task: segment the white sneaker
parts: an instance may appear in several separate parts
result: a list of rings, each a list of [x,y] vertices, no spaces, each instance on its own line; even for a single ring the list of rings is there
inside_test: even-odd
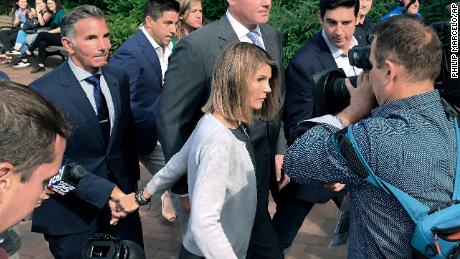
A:
[[[5,55],[10,56],[20,56],[21,54],[22,53],[16,50],[12,50],[5,53],[7,54]]]
[[[22,62],[22,60],[19,64],[18,62],[18,65],[14,66],[14,68],[24,68],[30,66],[30,63],[26,62]]]

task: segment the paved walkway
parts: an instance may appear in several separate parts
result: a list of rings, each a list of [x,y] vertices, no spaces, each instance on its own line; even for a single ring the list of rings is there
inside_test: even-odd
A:
[[[329,249],[328,246],[329,240],[336,223],[338,211],[334,203],[330,202],[326,204],[316,205],[305,220],[295,240],[293,245],[286,254],[286,259],[315,259],[322,258],[341,259],[346,258],[347,250],[345,246]],[[161,215],[161,205],[159,197],[155,197],[150,207],[143,207],[140,211],[143,227],[145,248],[146,254],[148,259],[176,259],[181,239],[180,231],[177,223],[170,223],[163,219]],[[30,232],[30,221],[19,223],[19,228],[23,241],[22,247],[20,253],[22,259],[44,259],[53,258],[48,249],[47,244],[40,234]],[[13,80],[24,84],[28,84],[35,79],[43,75],[44,73],[34,74],[30,74],[31,68],[16,70],[10,68],[5,65],[0,65],[0,70],[7,73]],[[140,186],[144,186],[145,182],[151,177],[142,167],[142,177]],[[272,215],[276,208],[274,203],[270,201],[269,210]],[[52,67],[58,65],[58,60],[48,60]],[[49,67],[45,73],[50,71]]]

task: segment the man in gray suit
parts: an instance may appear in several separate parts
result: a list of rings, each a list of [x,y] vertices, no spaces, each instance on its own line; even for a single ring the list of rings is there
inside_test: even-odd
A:
[[[160,142],[166,159],[170,159],[184,144],[203,114],[201,108],[206,102],[210,92],[211,80],[215,62],[224,48],[232,42],[241,41],[253,43],[265,49],[280,66],[282,57],[281,35],[276,29],[267,24],[271,7],[271,0],[227,0],[228,6],[227,13],[218,20],[194,32],[180,41],[170,58],[168,69],[165,76],[163,93],[160,101],[157,128]],[[280,171],[282,160],[282,155],[286,146],[283,133],[280,134],[280,119],[268,122],[256,121],[250,128],[250,135],[255,151],[255,161],[258,196],[257,210],[247,258],[284,258],[276,233],[271,223],[268,211],[268,199],[270,175],[274,176],[276,167],[278,184],[284,184]],[[185,195],[188,191],[185,177],[172,188],[173,193]],[[183,204],[187,204],[187,199],[182,198]],[[280,103],[284,98],[284,86]]]

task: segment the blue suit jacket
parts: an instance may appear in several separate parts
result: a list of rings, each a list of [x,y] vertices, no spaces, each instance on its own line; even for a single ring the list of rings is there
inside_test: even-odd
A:
[[[102,133],[95,113],[89,101],[76,78],[72,72],[67,62],[65,62],[49,73],[31,83],[30,87],[61,109],[73,127],[73,132],[67,143],[64,158],[81,164],[89,173],[81,179],[78,188],[65,196],[53,195],[38,208],[34,212],[32,226],[32,231],[55,235],[61,235],[82,232],[97,224],[97,217],[107,205],[108,200],[115,184],[107,179],[107,172],[111,171],[117,179],[120,188],[125,192],[133,192],[139,177],[139,168],[135,145],[133,121],[128,99],[129,93],[127,76],[120,70],[106,66],[101,69],[112,96],[115,112],[115,119],[108,146],[105,147]]]
[[[398,6],[383,16],[380,21],[382,22],[382,21],[386,20],[391,17],[396,15],[405,14],[406,14],[406,9],[405,11],[404,7]],[[423,19],[423,17],[418,11],[415,15],[418,17]]]
[[[1,71],[0,72],[0,79],[10,80],[9,79],[9,78],[7,74]]]
[[[296,125],[301,121],[316,117],[320,115],[314,105],[313,92],[313,81],[312,76],[319,72],[330,69],[337,68],[336,63],[327,45],[320,32],[310,39],[295,55],[290,62],[285,72],[286,88],[286,96],[284,106],[283,120],[285,128],[285,133],[289,143],[293,142],[304,130]],[[313,202],[325,202],[333,196],[335,192],[330,192],[319,186],[303,185],[294,184],[289,185],[281,191],[281,195],[295,196],[296,198]]]
[[[159,100],[162,89],[162,72],[158,57],[155,50],[142,31],[140,30],[132,36],[118,48],[111,59],[110,64],[123,70],[128,74],[130,89],[131,106],[135,123],[138,152],[139,155],[145,155],[151,153],[156,145],[157,139],[155,119],[155,113]]]

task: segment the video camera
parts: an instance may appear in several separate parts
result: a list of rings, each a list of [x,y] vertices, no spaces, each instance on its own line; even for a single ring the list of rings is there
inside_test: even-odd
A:
[[[333,114],[339,112],[349,105],[350,95],[345,84],[346,74],[340,67],[339,69],[326,70],[313,75],[314,86],[313,93],[315,109],[322,115],[327,114]],[[441,70],[440,74],[435,82],[435,88],[439,90],[441,97],[448,101],[453,107],[460,107],[460,88],[454,86],[454,80],[450,76],[451,67],[450,64],[451,49],[450,44],[451,27],[449,22],[438,22],[431,25],[437,33],[443,44],[443,49]],[[369,60],[370,56],[370,45],[364,46],[356,46],[350,49],[348,55],[350,65],[361,68],[365,71],[372,70],[372,65]],[[357,76],[349,77],[353,85],[356,86]],[[369,36],[368,43],[370,44]]]
[[[132,241],[128,240],[122,240],[105,233],[96,233],[94,236],[87,240],[83,247],[81,255],[81,259],[145,259],[146,257],[144,252],[142,248],[136,243]]]

